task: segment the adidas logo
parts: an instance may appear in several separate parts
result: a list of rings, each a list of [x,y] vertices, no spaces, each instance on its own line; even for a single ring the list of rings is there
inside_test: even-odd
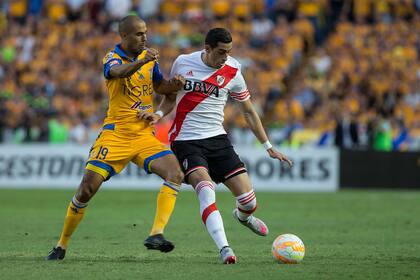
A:
[[[139,78],[140,79],[145,79],[145,78],[142,73],[140,73]]]
[[[194,76],[193,73],[193,71],[191,70],[187,72],[186,75],[187,76]]]

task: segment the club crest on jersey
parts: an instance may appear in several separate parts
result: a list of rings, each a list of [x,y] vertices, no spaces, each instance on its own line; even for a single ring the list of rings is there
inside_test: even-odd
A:
[[[186,80],[186,82],[184,86],[184,90],[187,92],[192,92],[190,91],[198,92],[202,93],[206,95],[214,95],[215,97],[219,97],[219,87],[213,84],[200,81],[195,81],[193,82],[189,80]]]
[[[217,74],[216,80],[219,86],[220,86],[224,83],[225,79],[225,77],[218,75]]]
[[[108,62],[115,57],[113,57],[114,53],[115,52],[110,51],[112,52],[110,52],[106,55],[104,59],[106,63],[107,62]]]

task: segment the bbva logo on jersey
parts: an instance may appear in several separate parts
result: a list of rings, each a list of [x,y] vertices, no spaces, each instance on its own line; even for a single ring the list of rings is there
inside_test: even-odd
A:
[[[186,80],[186,82],[184,86],[184,90],[187,92],[193,91],[196,92],[200,92],[206,95],[214,95],[215,97],[219,97],[219,88],[213,84],[199,81],[195,81],[193,82],[189,80]]]

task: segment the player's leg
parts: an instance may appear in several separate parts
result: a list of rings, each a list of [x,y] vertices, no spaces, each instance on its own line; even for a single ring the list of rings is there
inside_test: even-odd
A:
[[[154,160],[151,164],[151,171],[156,174],[160,176],[164,181],[160,189],[157,200],[157,210],[154,223],[150,235],[162,234],[167,223],[173,211],[178,193],[184,176],[176,158],[173,154],[169,154],[165,156]]]
[[[153,225],[149,237],[145,240],[144,245],[149,249],[156,249],[165,252],[169,252],[173,250],[174,246],[171,242],[165,239],[163,235],[164,229],[168,223],[174,209],[178,193],[179,192],[184,175],[175,156],[171,153],[156,159],[151,162],[150,167],[151,172],[157,174],[164,180],[157,197],[157,207]]]
[[[47,258],[49,260],[63,259],[67,246],[72,234],[75,230],[82,219],[84,215],[86,206],[90,200],[98,190],[104,180],[108,179],[122,170],[129,160],[130,146],[130,142],[120,138],[113,130],[105,127],[98,137],[89,154],[89,158],[86,166],[86,170],[78,189],[68,207],[61,236],[56,246],[50,253]]]
[[[188,175],[188,181],[194,188],[200,204],[200,214],[204,225],[205,225],[208,232],[214,241],[220,252],[222,262],[226,264],[236,263],[236,257],[233,251],[229,246],[225,232],[222,217],[216,205],[215,185],[210,176],[205,168],[199,168]]]
[[[240,173],[224,181],[224,184],[230,189],[232,193],[236,198],[236,207],[233,212],[234,217],[242,224],[248,227],[255,233],[262,236],[267,236],[269,231],[268,228],[263,221],[253,216],[253,214],[257,208],[257,203],[256,196],[251,186],[251,182],[247,173]]]
[[[56,246],[52,250],[47,257],[47,260],[60,260],[64,258],[67,247],[70,239],[73,233],[84,216],[86,206],[87,206],[90,199],[92,198],[99,188],[104,180],[103,176],[97,173],[87,169],[76,193],[73,197],[67,209],[63,227],[60,238]]]
[[[237,202],[237,207],[234,211],[234,216],[244,225],[248,227],[257,234],[264,236],[268,234],[268,227],[260,220],[251,215],[256,210],[257,204],[256,198],[252,188],[251,183],[244,164],[235,151],[226,135],[220,135],[213,138],[212,153],[208,155],[210,168],[216,181],[223,182],[231,191],[236,198]]]
[[[158,175],[164,180],[157,197],[157,208],[154,221],[151,232],[148,238],[144,241],[144,245],[149,249],[159,250],[162,252],[168,252],[174,249],[174,245],[163,237],[163,231],[173,211],[175,204],[177,195],[183,178],[183,174],[180,168],[177,160],[172,151],[164,145],[152,134],[146,134],[136,139],[135,145],[136,149],[136,155],[131,161],[144,169],[149,174],[154,173]]]
[[[185,181],[193,186],[199,201],[200,209],[200,214],[208,232],[214,241],[220,251],[221,257],[223,263],[236,263],[236,258],[232,250],[229,246],[226,236],[221,215],[217,208],[216,203],[215,186],[211,177],[209,174],[209,169],[207,159],[205,155],[208,146],[212,145],[213,139],[185,141],[174,141],[171,146],[172,150],[178,159],[185,175]]]

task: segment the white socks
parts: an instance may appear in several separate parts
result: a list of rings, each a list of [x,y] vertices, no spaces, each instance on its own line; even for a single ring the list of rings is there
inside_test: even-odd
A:
[[[253,190],[250,190],[252,191],[243,194],[237,197],[236,196],[237,201],[236,203],[238,210],[237,215],[238,213],[238,218],[243,221],[246,221],[251,214],[255,211],[257,207],[257,203],[255,194]]]
[[[213,183],[209,181],[200,181],[196,186],[195,190],[199,200],[200,206],[200,212],[202,220],[211,236],[219,249],[220,251],[224,246],[229,246],[227,240],[223,224],[223,221],[219,211],[218,210],[215,203],[215,187]]]

